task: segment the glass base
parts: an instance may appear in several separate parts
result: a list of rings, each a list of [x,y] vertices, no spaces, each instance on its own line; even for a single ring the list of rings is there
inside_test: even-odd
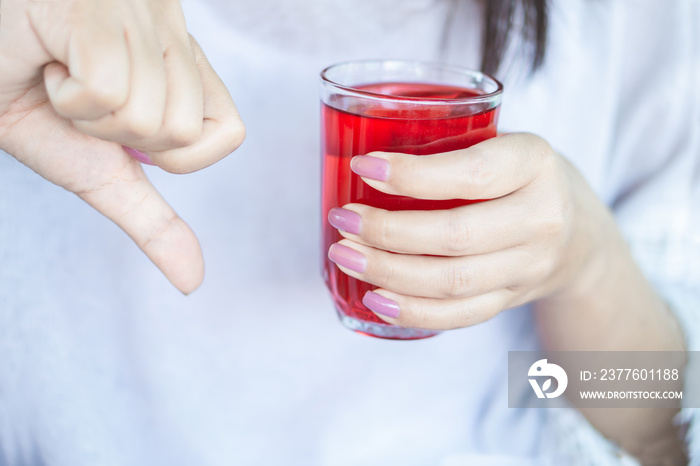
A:
[[[340,319],[344,326],[358,333],[379,338],[397,340],[413,340],[431,337],[441,333],[440,331],[408,328],[399,327],[387,324],[383,324],[361,321],[351,317],[346,316],[339,312]]]

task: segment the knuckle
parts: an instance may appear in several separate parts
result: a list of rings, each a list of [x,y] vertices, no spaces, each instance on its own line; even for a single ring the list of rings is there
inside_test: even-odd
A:
[[[122,107],[126,104],[128,97],[127,87],[114,84],[101,83],[98,79],[88,79],[83,84],[86,97],[99,106],[107,110],[115,111]]]
[[[555,267],[553,258],[548,258],[532,261],[530,262],[530,266],[528,272],[528,281],[533,284],[541,283],[545,281],[553,274]]]
[[[392,285],[397,275],[397,268],[395,264],[385,261],[381,261],[384,262],[380,269],[373,274],[373,275],[377,276],[375,280],[370,280],[376,285],[390,290],[394,287]]]
[[[133,114],[123,116],[124,125],[131,137],[144,139],[155,136],[161,128],[162,124],[162,120],[158,116],[151,114],[134,112]]]
[[[400,319],[399,323],[406,327],[422,329],[427,329],[432,328],[430,324],[431,322],[431,314],[427,305],[414,302],[403,307],[402,312],[404,314],[403,319]]]
[[[459,263],[453,263],[445,266],[443,274],[445,276],[443,281],[444,285],[443,294],[449,298],[458,298],[463,296],[471,282],[471,272],[469,268]]]
[[[368,212],[362,217],[367,219],[367,224],[372,226],[368,230],[370,238],[366,238],[378,247],[385,250],[390,248],[394,234],[392,230],[392,224],[386,212],[378,212],[376,211],[372,213]]]
[[[186,120],[182,119],[174,122],[169,122],[163,130],[166,139],[175,147],[184,147],[192,145],[200,139],[202,132],[202,120]]]
[[[542,137],[531,134],[529,134],[533,148],[539,153],[545,162],[553,162],[556,160],[555,153],[553,149],[549,143]]]
[[[483,189],[493,182],[494,178],[494,174],[492,168],[483,152],[475,152],[472,157],[468,157],[468,163],[466,171],[466,176],[468,184],[469,190],[476,194],[482,192]]]
[[[549,144],[545,139],[538,135],[530,132],[518,132],[510,134],[510,137],[518,138],[519,142],[526,144],[531,147],[537,149],[541,149],[552,148]]]
[[[236,118],[226,122],[224,125],[226,141],[229,149],[229,153],[234,151],[239,148],[245,139],[246,135],[246,129],[243,123],[240,119]]]
[[[524,139],[524,143],[530,148],[529,154],[534,158],[539,159],[543,168],[543,169],[552,168],[556,165],[558,159],[557,158],[555,152],[549,143],[543,138],[537,135],[530,133],[522,133],[517,135]]]
[[[477,300],[476,299],[464,300],[457,310],[456,314],[447,329],[461,328],[471,326],[488,321],[497,315],[503,309],[500,305],[494,298]]]
[[[569,223],[570,212],[568,207],[560,203],[552,203],[547,208],[545,213],[541,217],[540,231],[545,237],[552,238],[560,238],[567,230]]]
[[[470,228],[465,220],[464,216],[459,210],[453,209],[448,212],[447,224],[445,229],[446,235],[444,247],[444,252],[448,255],[462,255],[467,251],[470,240],[471,233]]]
[[[467,327],[477,323],[478,310],[471,300],[464,300],[459,306],[453,318],[445,330]]]

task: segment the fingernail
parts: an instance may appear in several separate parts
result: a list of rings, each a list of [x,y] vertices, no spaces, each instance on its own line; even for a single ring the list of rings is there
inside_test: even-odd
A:
[[[338,265],[349,269],[358,273],[364,273],[367,267],[367,260],[363,254],[341,244],[335,243],[330,248],[328,254],[329,259]]]
[[[351,161],[351,168],[353,172],[362,177],[364,177],[379,181],[385,181],[388,179],[389,175],[390,164],[385,160],[380,158],[369,156],[354,156]]]
[[[122,146],[123,150],[132,157],[142,163],[150,165],[154,165],[154,164],[148,155],[138,150],[131,148],[127,146]]]
[[[337,229],[346,232],[357,235],[360,235],[361,225],[361,216],[355,212],[341,208],[332,208],[328,215],[328,220],[331,225]]]
[[[398,304],[394,301],[387,298],[377,293],[369,291],[364,296],[362,302],[369,309],[378,314],[393,318],[398,318],[400,311]]]

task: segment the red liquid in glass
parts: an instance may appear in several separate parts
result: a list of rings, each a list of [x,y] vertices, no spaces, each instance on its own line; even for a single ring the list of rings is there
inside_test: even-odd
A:
[[[438,104],[415,106],[411,108],[399,108],[391,103],[366,101],[347,103],[340,101],[322,105],[322,148],[323,152],[322,181],[322,239],[323,275],[339,313],[366,322],[388,325],[362,304],[363,295],[376,287],[348,276],[326,257],[329,247],[343,237],[328,223],[327,216],[330,209],[350,203],[360,203],[389,210],[430,210],[447,209],[473,202],[462,200],[429,201],[381,193],[363,182],[349,167],[352,156],[366,154],[373,151],[399,152],[422,155],[446,152],[465,148],[495,136],[498,108],[488,108],[485,104],[456,107]],[[363,91],[406,98],[435,99],[459,99],[483,95],[481,91],[451,86],[416,83],[381,83],[356,87]]]

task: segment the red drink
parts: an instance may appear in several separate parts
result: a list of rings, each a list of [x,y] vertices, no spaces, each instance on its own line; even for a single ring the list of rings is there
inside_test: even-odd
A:
[[[403,328],[388,325],[362,304],[363,295],[376,287],[348,276],[326,257],[329,246],[343,238],[328,222],[326,217],[331,209],[350,203],[360,203],[388,210],[426,210],[447,209],[472,202],[463,200],[433,201],[384,194],[368,185],[350,170],[351,157],[375,151],[399,152],[422,155],[446,152],[468,147],[496,135],[497,105],[479,98],[487,94],[481,90],[449,85],[408,82],[384,82],[377,84],[354,85],[355,93],[368,93],[393,96],[389,102],[371,98],[371,94],[366,99],[339,95],[324,100],[321,111],[323,164],[322,169],[322,231],[323,275],[341,319],[345,325],[357,331],[384,338],[401,339],[413,339],[431,336],[438,332]],[[420,99],[420,105],[410,105]]]

